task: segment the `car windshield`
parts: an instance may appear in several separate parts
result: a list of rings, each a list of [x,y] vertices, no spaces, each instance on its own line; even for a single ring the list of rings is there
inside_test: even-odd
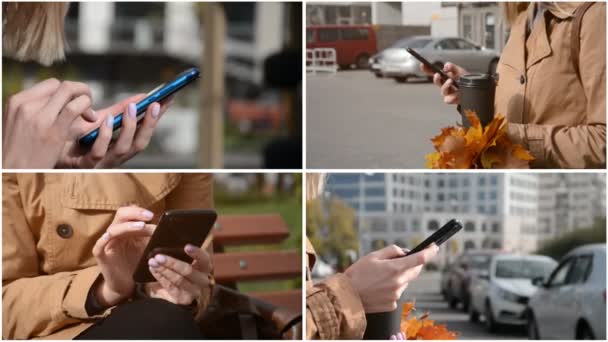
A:
[[[551,261],[536,260],[517,259],[513,260],[501,260],[496,262],[495,278],[514,278],[531,279],[540,277],[544,277],[553,269],[554,265]]]
[[[489,270],[490,260],[491,259],[489,255],[472,255],[470,258],[470,264],[472,269],[477,270]]]
[[[426,46],[431,40],[432,39],[424,38],[405,38],[407,39],[402,39],[393,44],[393,47],[401,48],[410,47],[416,49],[422,48]]]

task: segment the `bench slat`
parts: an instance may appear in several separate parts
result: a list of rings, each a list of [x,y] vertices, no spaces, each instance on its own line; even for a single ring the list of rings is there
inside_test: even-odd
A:
[[[287,279],[301,276],[302,272],[302,268],[301,253],[294,251],[266,251],[262,252],[246,252],[224,253],[216,253],[213,257],[215,273],[215,278],[218,283],[229,283],[238,281],[257,280],[266,280]]]
[[[289,237],[289,231],[288,227],[280,215],[276,214],[262,214],[260,215],[231,215],[219,216],[216,224],[213,230],[214,238],[214,244],[217,246],[225,246],[246,245],[272,243],[278,243]]]
[[[247,293],[251,296],[260,299],[278,306],[286,307],[297,311],[301,311],[302,307],[302,290],[286,290],[284,291],[256,292]]]

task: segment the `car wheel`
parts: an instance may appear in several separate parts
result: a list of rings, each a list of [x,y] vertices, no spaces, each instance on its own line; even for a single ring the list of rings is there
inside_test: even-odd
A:
[[[365,69],[369,67],[369,56],[366,54],[361,54],[363,55],[359,55],[356,60],[356,67],[360,69]]]
[[[577,330],[576,339],[579,340],[595,340],[595,337],[588,324],[584,322],[583,322],[579,324],[579,328]]]
[[[539,340],[540,338],[538,331],[538,327],[533,313],[531,311],[529,312],[528,313],[528,318],[527,329],[528,339],[533,340]]]
[[[395,77],[395,80],[399,83],[406,83],[408,79],[408,77],[404,76],[400,76],[402,77]]]
[[[495,321],[495,317],[494,319],[493,315],[490,302],[487,302],[485,306],[485,310],[484,314],[485,318],[485,323],[487,331],[491,333],[494,333],[497,329],[498,324]]]
[[[469,304],[468,310],[469,316],[469,321],[473,323],[478,323],[479,321],[479,312],[477,312],[472,304]]]
[[[496,60],[492,60],[489,65],[488,72],[491,76],[492,75],[496,74],[497,64],[498,64],[498,60],[494,59]]]

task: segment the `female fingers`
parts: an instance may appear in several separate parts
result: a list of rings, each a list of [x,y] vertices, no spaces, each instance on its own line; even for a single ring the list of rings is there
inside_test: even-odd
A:
[[[208,253],[203,249],[190,244],[187,244],[184,249],[187,254],[195,260],[194,267],[200,271],[206,273],[210,273],[212,268],[211,259]]]
[[[201,273],[197,271],[192,272],[188,277],[181,274],[167,262],[170,257],[158,254],[154,258],[150,258],[148,264],[150,268],[164,277],[174,286],[187,292],[194,296],[199,296],[202,287],[205,286],[206,280],[202,280]],[[197,278],[197,281],[192,281],[192,278]],[[198,278],[193,275],[199,274]]]
[[[438,248],[435,244],[431,244],[430,246],[423,250],[419,252],[400,258],[388,261],[395,264],[401,270],[405,271],[424,264],[433,258],[438,252]]]
[[[166,255],[158,254],[153,258],[149,259],[149,265],[152,267],[158,267],[160,271],[164,271],[163,275],[176,285],[180,285],[183,281],[187,281],[191,283],[196,284],[199,289],[208,285],[208,278],[207,274],[195,268],[190,264]]]
[[[133,143],[132,150],[135,152],[139,152],[143,150],[148,146],[161,114],[161,105],[155,102],[151,105],[148,108],[142,123],[140,127],[137,130]]]
[[[120,158],[126,156],[131,150],[131,146],[133,142],[137,124],[137,108],[135,103],[131,101],[126,107],[123,113],[122,118],[122,124],[120,134],[114,145],[111,148],[111,154],[116,157]]]
[[[49,120],[49,125],[57,120],[57,118],[62,111],[64,107],[74,99],[82,95],[86,96],[90,99],[92,98],[90,89],[86,84],[78,82],[64,81],[57,89],[55,93],[51,96],[45,108],[45,112],[52,113],[47,120]],[[69,114],[74,117],[67,120],[71,123],[75,117],[83,113],[74,113],[73,111],[69,111],[65,114]]]
[[[130,221],[142,221],[146,222],[150,220],[154,217],[154,213],[150,211],[140,207],[134,205],[122,207],[117,210],[112,224]]]
[[[82,115],[84,117],[83,113],[87,112],[88,117],[92,111],[91,106],[92,105],[90,96],[86,95],[80,95],[66,104],[62,109],[54,125],[57,129],[59,133],[63,135],[67,135],[73,123],[78,117]],[[70,138],[76,138],[75,136]]]
[[[126,222],[118,224],[112,224],[100,238],[96,242],[93,248],[93,255],[96,257],[101,257],[105,254],[103,252],[108,243],[114,239],[130,236],[150,236],[154,233],[155,225],[147,225],[143,222],[139,221],[133,222]]]
[[[94,143],[89,151],[82,157],[85,161],[83,164],[90,168],[92,168],[96,166],[103,160],[107,153],[111,140],[113,132],[113,127],[114,117],[109,113],[99,128],[99,132],[97,137]]]

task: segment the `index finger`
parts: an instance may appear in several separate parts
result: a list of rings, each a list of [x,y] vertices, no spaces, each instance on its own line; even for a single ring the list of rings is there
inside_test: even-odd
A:
[[[424,264],[431,260],[438,252],[438,247],[434,244],[421,251],[407,256],[391,260],[388,262],[395,263],[400,269],[405,270],[410,269]]]
[[[47,111],[52,113],[52,122],[54,122],[59,114],[66,105],[73,99],[82,95],[85,95],[92,99],[91,90],[86,84],[78,82],[64,81],[59,86],[54,94],[50,98],[45,107]]]
[[[128,206],[119,208],[116,212],[115,217],[112,223],[118,223],[130,221],[149,221],[154,217],[154,213],[150,211],[135,205],[131,205],[133,206]]]

